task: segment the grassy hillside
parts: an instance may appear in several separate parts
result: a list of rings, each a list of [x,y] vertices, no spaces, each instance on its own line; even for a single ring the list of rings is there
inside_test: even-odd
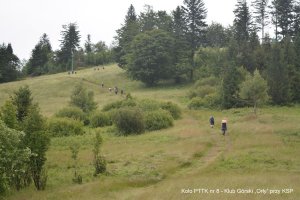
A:
[[[300,107],[272,107],[261,109],[257,117],[252,114],[250,109],[233,109],[224,111],[208,110],[192,111],[187,109],[187,102],[186,95],[190,85],[172,86],[166,85],[153,88],[145,88],[141,83],[127,79],[123,70],[112,65],[98,71],[90,69],[80,71],[75,75],[69,75],[65,73],[46,76],[0,85],[0,105],[21,85],[27,84],[32,91],[34,100],[39,103],[43,114],[49,117],[61,108],[68,104],[70,94],[75,83],[81,82],[95,92],[95,98],[100,108],[105,104],[123,97],[109,93],[107,88],[117,86],[136,97],[175,101],[183,108],[183,117],[175,123],[173,127],[165,130],[146,133],[138,136],[118,137],[111,133],[111,128],[104,128],[100,129],[104,138],[104,144],[102,151],[108,162],[108,174],[93,178],[92,151],[93,134],[90,129],[86,135],[63,138],[52,138],[50,149],[47,154],[48,182],[46,191],[37,192],[33,186],[12,194],[7,199],[136,199],[297,199],[300,195]],[[79,152],[79,171],[83,178],[83,185],[72,184],[73,169],[69,145],[75,140],[81,144]],[[229,134],[225,137],[220,134],[219,123],[222,117],[228,117]],[[241,189],[251,189],[255,192],[259,189],[269,189],[267,194],[236,194]],[[214,115],[217,123],[216,127],[212,129],[208,124],[209,115]],[[200,188],[214,190],[214,194],[198,193]],[[281,194],[269,194],[270,189],[278,189]],[[294,189],[290,194],[283,194],[282,189]],[[104,90],[100,86],[102,81],[105,85]],[[224,190],[217,195],[217,189]]]

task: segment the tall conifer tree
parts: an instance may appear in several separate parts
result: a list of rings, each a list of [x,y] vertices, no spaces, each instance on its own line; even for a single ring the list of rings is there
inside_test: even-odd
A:
[[[187,34],[190,47],[191,51],[191,55],[192,67],[190,71],[190,78],[192,81],[193,77],[194,67],[193,57],[196,50],[202,43],[203,46],[205,31],[205,27],[206,29],[207,25],[205,21],[207,15],[207,11],[204,4],[203,0],[184,0],[184,6],[181,8],[184,10],[187,26],[188,33]]]

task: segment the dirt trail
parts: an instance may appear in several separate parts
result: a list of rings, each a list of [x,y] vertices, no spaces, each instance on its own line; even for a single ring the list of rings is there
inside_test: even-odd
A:
[[[221,135],[221,132],[218,127],[215,127],[211,130],[207,130],[211,132],[209,136],[212,142],[212,146],[208,148],[204,155],[196,160],[192,161],[195,163],[192,167],[194,169],[189,171],[189,174],[195,173],[195,171],[199,172],[212,164],[214,162],[223,154],[230,150],[232,145],[231,144],[231,140],[230,135],[224,135],[226,136]],[[199,120],[195,119],[195,117],[191,115],[189,115],[189,121],[194,123],[195,126],[204,126],[208,124],[199,124]]]
[[[225,153],[231,149],[231,140],[230,135],[222,136],[220,131],[217,126],[213,129],[208,128],[208,129],[199,128],[208,124],[202,124],[198,122],[200,121],[190,114],[184,116],[184,122],[188,122],[192,130],[186,133],[188,137],[199,136],[199,134],[205,134],[202,136],[204,137],[208,136],[213,145],[207,149],[202,157],[192,157],[191,159],[192,165],[186,168],[180,168],[170,175],[168,175],[166,179],[144,188],[135,189],[131,190],[132,194],[129,198],[125,198],[123,199],[130,199],[130,198],[137,199],[160,199],[160,195],[163,195],[161,188],[164,188],[170,195],[178,193],[180,190],[178,182],[179,181],[184,184],[189,180],[195,180],[194,177],[200,177],[204,170],[215,162],[221,155]],[[124,197],[127,196],[128,193],[124,191]],[[190,185],[182,185],[187,187]],[[202,131],[207,131],[204,133]],[[178,198],[174,196],[175,199]],[[183,133],[179,133],[182,135]]]

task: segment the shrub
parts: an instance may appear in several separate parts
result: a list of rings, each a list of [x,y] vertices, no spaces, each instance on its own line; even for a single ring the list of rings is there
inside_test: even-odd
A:
[[[91,91],[87,91],[85,87],[84,88],[81,82],[80,84],[76,85],[73,91],[72,91],[70,104],[77,107],[81,109],[85,112],[89,112],[95,110],[97,106],[96,102],[94,102],[94,93]]]
[[[109,113],[101,112],[95,112],[97,113],[93,113],[90,119],[90,125],[95,128],[97,127],[101,127],[108,126],[112,125],[112,121],[110,117]]]
[[[145,116],[145,123],[146,129],[150,131],[155,130],[159,130],[165,128],[167,128],[173,125],[173,119],[170,113],[166,111],[162,110],[155,110],[157,111],[152,111],[147,113]]]
[[[5,104],[1,107],[0,114],[0,119],[5,123],[7,127],[14,129],[16,129],[18,124],[16,113],[17,113],[17,109],[15,105],[14,106],[11,100],[9,100],[5,102]]]
[[[181,110],[178,105],[175,104],[171,102],[164,102],[166,103],[162,103],[161,106],[162,109],[167,111],[172,115],[173,119],[179,119],[181,116]]]
[[[124,107],[132,107],[136,106],[136,103],[134,99],[130,98],[127,99],[118,101],[117,101],[107,104],[103,107],[102,111],[109,111],[114,109],[118,109]]]
[[[189,101],[188,108],[193,109],[198,109],[206,107],[206,104],[203,98],[199,97],[197,97],[193,98],[190,102]]]
[[[103,111],[109,111],[115,109],[121,108],[122,103],[121,99],[120,101],[116,101],[105,105],[102,110]]]
[[[205,96],[215,92],[216,90],[216,88],[212,86],[206,85],[204,86],[202,86],[197,88],[193,88],[189,93],[189,98],[200,97],[202,98],[205,97]]]
[[[106,160],[103,156],[99,156],[95,159],[94,163],[95,169],[94,176],[97,176],[98,174],[106,172],[106,164],[107,166]]]
[[[205,96],[216,92],[216,89],[220,82],[217,78],[212,76],[213,77],[204,78],[199,80],[194,84],[193,88],[189,91],[188,95],[190,99],[194,98],[195,97],[199,97],[204,98]]]
[[[79,121],[73,119],[65,118],[53,118],[48,121],[48,126],[47,128],[51,136],[57,137],[75,135],[82,135],[84,132],[83,127],[83,123]]]
[[[200,87],[205,85],[216,86],[218,85],[219,81],[219,79],[213,76],[205,78],[199,80],[195,83],[195,87]]]
[[[149,111],[158,110],[160,107],[160,103],[157,101],[150,99],[142,99],[144,100],[140,100],[138,104],[138,107],[142,109],[144,111]]]
[[[125,135],[134,134],[138,134],[143,133],[145,128],[144,125],[143,117],[142,113],[139,109],[135,108],[121,108],[117,114],[116,113],[115,122],[116,126],[121,134]]]
[[[56,117],[65,118],[69,118],[80,121],[86,121],[86,115],[80,108],[76,107],[67,107],[65,108],[64,108],[58,111],[58,113],[56,113]]]
[[[197,97],[193,98],[188,105],[189,108],[192,109],[210,108],[219,108],[221,104],[220,101],[220,97],[217,93],[213,93],[203,97],[205,98]]]
[[[104,157],[100,155],[100,146],[101,146],[103,142],[103,138],[101,137],[100,132],[96,132],[94,142],[94,147],[93,151],[94,155],[94,165],[95,169],[94,176],[96,176],[101,173],[104,173],[106,170],[106,161]]]

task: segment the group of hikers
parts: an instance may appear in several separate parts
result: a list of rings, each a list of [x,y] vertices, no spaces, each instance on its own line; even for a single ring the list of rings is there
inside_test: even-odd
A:
[[[110,93],[111,93],[113,90],[116,95],[117,95],[119,91],[119,89],[116,85],[114,88],[109,87],[108,89]],[[121,97],[124,93],[124,91],[122,88],[120,91]],[[103,88],[104,88],[104,84],[102,81],[101,86]]]
[[[227,120],[226,119],[222,119],[221,124],[221,130],[223,135],[225,136],[225,134],[227,130]],[[214,117],[212,115],[209,119],[209,121],[211,128],[213,128],[215,123]]]

